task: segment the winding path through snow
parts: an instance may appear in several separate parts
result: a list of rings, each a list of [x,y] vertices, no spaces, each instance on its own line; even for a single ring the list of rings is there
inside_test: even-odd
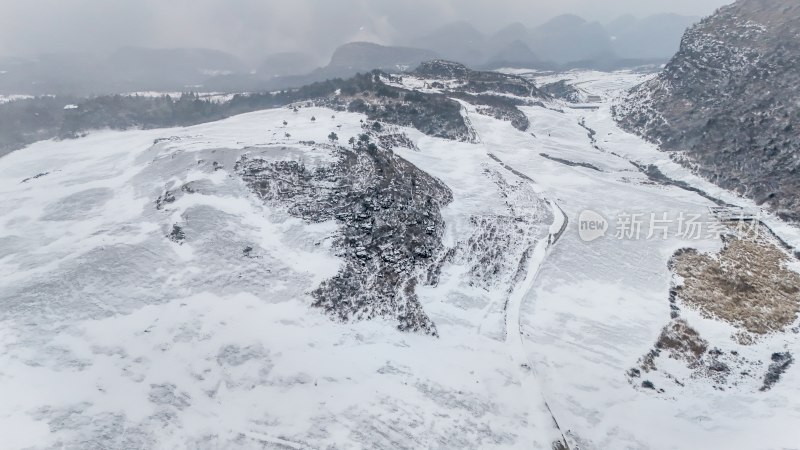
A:
[[[561,434],[563,443],[568,448],[564,434],[557,419],[551,410],[541,382],[537,376],[536,368],[529,358],[525,349],[520,319],[523,301],[532,289],[542,266],[548,254],[565,230],[568,223],[568,218],[556,203],[548,200],[553,211],[554,221],[550,228],[547,240],[541,240],[537,243],[528,259],[527,276],[512,292],[509,297],[506,309],[506,342],[509,347],[510,353],[517,366],[526,372],[523,378],[523,382],[530,377],[536,383],[544,404],[553,421],[556,428]]]
[[[535,367],[528,357],[524,344],[522,328],[520,319],[523,301],[532,289],[542,266],[549,252],[562,236],[568,225],[568,217],[554,201],[546,199],[552,210],[554,220],[550,227],[547,240],[542,239],[537,242],[527,260],[526,276],[509,295],[505,310],[505,335],[510,354],[516,364],[523,372],[522,379],[523,383],[536,383],[544,404],[557,429],[561,434],[563,446],[569,449],[564,433],[552,411],[547,400],[542,384],[537,376]],[[494,154],[488,153],[488,156],[497,162],[507,170],[527,180],[536,188],[535,183],[532,179],[506,164]],[[535,395],[528,389],[531,398]]]

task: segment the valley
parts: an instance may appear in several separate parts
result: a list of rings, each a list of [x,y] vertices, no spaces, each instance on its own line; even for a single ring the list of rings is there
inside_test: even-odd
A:
[[[797,314],[742,344],[739,326],[711,316],[679,296],[670,300],[676,280],[669,261],[685,247],[713,255],[724,248],[718,235],[680,236],[677,217],[696,213],[711,228],[710,198],[672,184],[656,183],[641,167],[655,166],[664,175],[731,204],[756,209],[751,202],[700,179],[652,145],[616,126],[610,108],[629,88],[653,75],[626,72],[582,72],[559,74],[523,73],[538,85],[562,79],[596,101],[588,107],[542,96],[513,101],[530,125],[522,129],[485,107],[458,99],[468,140],[446,139],[447,123],[427,135],[412,127],[384,123],[377,127],[363,114],[303,104],[243,114],[206,124],[164,129],[90,132],[80,139],[42,141],[0,158],[0,180],[2,303],[0,428],[14,448],[148,447],[156,443],[183,448],[424,448],[685,448],[686,442],[717,448],[789,447],[800,413],[795,402],[800,376],[783,355],[800,355]],[[677,349],[693,336],[705,345],[694,368],[667,350],[653,354],[675,309],[681,309]],[[411,74],[390,84],[434,94],[463,85]],[[590,242],[581,239],[581,216],[587,209],[608,220],[605,236]],[[800,231],[765,211],[762,221],[791,246],[800,245]],[[694,370],[718,363],[751,375],[729,380]],[[670,219],[660,234],[648,237],[651,214]],[[644,220],[641,235],[625,228],[624,218],[639,214]],[[774,365],[781,375],[769,390],[759,390]],[[785,270],[798,271],[794,258]]]

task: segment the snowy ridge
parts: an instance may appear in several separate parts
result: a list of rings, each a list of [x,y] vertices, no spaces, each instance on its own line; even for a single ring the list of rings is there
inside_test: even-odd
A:
[[[683,37],[680,50],[657,77],[633,88],[627,98],[616,110],[618,120],[625,128],[659,144],[664,151],[680,152],[674,158],[724,188],[738,192],[771,210],[786,220],[798,221],[798,183],[797,134],[794,130],[800,98],[797,89],[800,26],[800,5],[794,0],[740,0],[722,8],[687,31]]]

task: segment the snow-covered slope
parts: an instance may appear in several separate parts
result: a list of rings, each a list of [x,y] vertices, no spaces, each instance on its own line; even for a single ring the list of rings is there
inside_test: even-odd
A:
[[[481,147],[430,138],[406,129],[425,148],[438,177],[452,189],[452,199],[444,210],[450,255],[440,263],[439,284],[415,289],[440,338],[398,332],[392,319],[342,323],[314,306],[313,291],[350,261],[339,242],[347,228],[338,220],[304,221],[287,208],[256,195],[234,167],[244,154],[250,160],[302,162],[308,170],[327,167],[337,159],[332,146],[322,143],[333,129],[342,137],[362,134],[360,116],[305,107],[299,113],[276,109],[185,129],[96,133],[80,140],[40,143],[2,159],[2,300],[2,431],[8,447],[137,448],[261,448],[265,445],[320,448],[330,446],[378,448],[455,446],[462,447],[548,446],[558,438],[535,381],[506,351],[504,305],[533,260],[533,249],[547,238],[553,211],[530,184],[488,159]]]
[[[661,145],[663,150],[681,152],[677,156],[706,178],[724,187],[741,193],[771,208],[788,220],[800,221],[798,148],[800,144],[797,127],[800,116],[800,94],[797,88],[800,77],[800,3],[795,0],[739,0],[722,8],[686,32],[679,51],[657,77],[633,89],[627,102],[619,106],[618,115],[623,126]]]
[[[776,352],[798,353],[797,316],[783,332],[760,336],[753,345],[739,345],[732,336],[740,329],[706,316],[679,300],[681,316],[717,349],[735,358],[734,352],[755,363],[731,363],[729,382],[720,384],[709,377],[699,376],[664,352],[655,370],[636,377],[625,376],[654,346],[671,316],[670,290],[675,280],[667,265],[676,250],[686,247],[714,253],[721,246],[717,237],[694,239],[678,238],[677,219],[681,213],[707,215],[707,207],[715,204],[693,191],[653,183],[627,161],[657,166],[666,176],[698,188],[713,197],[757,210],[756,206],[690,174],[653,146],[619,129],[613,121],[608,102],[593,110],[563,108],[563,113],[541,108],[526,110],[538,139],[498,152],[510,164],[533,177],[545,190],[545,195],[556,200],[571,219],[585,209],[595,210],[611,221],[607,237],[590,243],[583,242],[572,225],[543,265],[537,281],[524,302],[523,321],[529,355],[539,373],[550,406],[563,429],[574,436],[579,448],[632,448],[673,449],[696,448],[757,449],[797,448],[795,427],[800,419],[800,377],[795,367],[790,368],[772,391],[759,391]],[[566,75],[594,95],[611,100],[642,78],[637,74],[574,73]],[[640,239],[615,239],[621,214],[643,213],[644,222]],[[651,212],[672,219],[669,239],[645,239]],[[795,247],[799,244],[797,230],[784,225],[773,216],[765,215],[765,221]],[[537,158],[540,152],[571,161],[592,163],[598,170]],[[509,136],[495,135],[487,146],[509,141]],[[736,371],[751,371],[748,381],[736,381]],[[655,390],[641,386],[646,380],[654,384]],[[580,123],[594,131],[591,137]],[[714,358],[713,351],[703,357]]]
[[[0,158],[0,388],[0,433],[7,448],[498,448],[575,449],[792,448],[800,412],[800,374],[791,366],[769,391],[758,391],[759,383],[727,384],[683,373],[680,365],[655,362],[659,369],[634,379],[629,373],[652,348],[671,319],[670,291],[676,280],[667,262],[684,246],[714,253],[723,247],[719,238],[615,239],[616,217],[623,213],[705,214],[712,198],[752,207],[741,199],[695,177],[642,140],[617,128],[611,116],[610,101],[642,78],[638,73],[573,72],[564,78],[602,101],[590,109],[575,109],[559,100],[519,107],[530,123],[524,131],[463,100],[459,100],[476,142],[460,142],[429,136],[407,127],[375,126],[362,115],[311,107],[262,111],[190,128],[94,133],[77,140],[42,142]],[[725,352],[736,351],[761,365],[748,366],[760,383],[773,352],[800,352],[797,334],[776,331],[743,346],[729,338],[738,329],[681,303],[681,316],[707,341]],[[587,208],[609,219],[608,235],[589,243],[579,238],[580,215]],[[333,298],[319,288],[336,279],[366,281],[364,290],[334,290],[347,315],[324,306]],[[769,215],[764,221],[791,245],[800,244],[800,234]],[[414,253],[395,284],[382,280],[406,250]],[[398,328],[411,310],[424,315],[423,326]],[[426,245],[405,247],[391,237],[394,229]],[[416,78],[397,83],[426,90],[436,81]],[[652,165],[673,184],[654,182]],[[394,191],[394,204],[381,201]]]

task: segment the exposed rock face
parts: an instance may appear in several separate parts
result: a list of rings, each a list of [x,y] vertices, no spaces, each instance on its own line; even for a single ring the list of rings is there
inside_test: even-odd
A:
[[[378,120],[396,125],[413,127],[428,135],[460,141],[473,141],[475,136],[464,120],[459,103],[444,95],[432,93],[423,93],[387,85],[381,79],[392,77],[378,70],[368,74],[358,75],[349,80],[336,91],[324,97],[319,97],[313,100],[323,106],[365,114],[371,120]]]
[[[542,91],[556,98],[572,103],[580,103],[586,101],[586,95],[564,80],[561,80],[556,82],[547,84],[540,88]]]
[[[541,100],[549,98],[548,94],[541,90],[532,82],[522,77],[494,72],[474,71],[461,64],[442,60],[424,62],[416,70],[414,74],[429,80],[457,81],[455,85],[448,87],[443,83],[435,81],[432,84],[445,90],[450,97],[460,99],[477,106],[478,112],[501,120],[508,121],[516,128],[522,131],[526,131],[530,124],[526,115],[519,110],[516,106],[541,104]]]
[[[432,77],[449,78],[464,78],[468,76],[471,70],[464,65],[459,63],[445,60],[436,60],[425,62],[419,65],[415,72],[420,75]]]
[[[792,364],[794,360],[790,352],[781,352],[779,353],[774,353],[771,357],[772,364],[771,362],[766,373],[761,391],[766,391],[770,389],[779,381],[781,376]]]
[[[452,200],[452,193],[441,182],[389,151],[383,150],[363,139],[352,148],[340,147],[335,149],[337,160],[335,164],[310,170],[296,161],[271,162],[243,157],[236,165],[236,171],[259,197],[266,202],[287,208],[290,214],[314,222],[335,220],[343,226],[335,244],[345,262],[338,274],[322,283],[312,294],[316,299],[315,305],[341,320],[363,320],[380,317],[397,319],[399,329],[437,335],[436,326],[425,313],[415,293],[417,283],[436,279],[431,273],[445,252],[441,240],[445,228],[439,209]]]
[[[692,164],[701,175],[722,186],[736,191],[772,208],[786,219],[800,220],[800,160],[797,153],[800,143],[797,127],[800,122],[800,23],[800,3],[794,0],[739,0],[689,29],[683,39],[680,50],[659,76],[633,90],[627,103],[617,110],[618,118],[625,127],[661,144],[663,150],[686,150],[687,164]]]
[[[463,81],[462,90],[473,94],[486,93],[496,93],[508,94],[523,97],[549,97],[536,87],[534,83],[522,77],[494,72],[474,71],[459,63],[441,60],[435,60],[422,63],[414,72],[418,75],[430,78],[440,78],[459,79]]]

